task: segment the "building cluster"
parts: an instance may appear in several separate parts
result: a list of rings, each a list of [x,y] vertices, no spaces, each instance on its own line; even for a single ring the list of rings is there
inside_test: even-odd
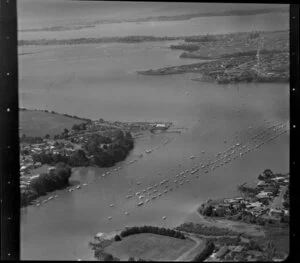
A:
[[[285,207],[281,204],[285,201],[281,192],[286,190],[289,184],[289,173],[284,175],[275,175],[271,178],[267,178],[259,180],[257,184],[255,189],[256,193],[254,196],[247,196],[243,197],[241,196],[233,198],[228,198],[214,204],[210,204],[215,215],[218,215],[218,211],[222,210],[222,215],[230,215],[231,217],[237,214],[244,215],[250,214],[254,216],[263,220],[273,220],[278,221],[284,216],[289,216],[289,210],[284,208]],[[282,197],[276,204],[274,204],[275,198],[279,198]],[[273,190],[279,187],[279,193]]]
[[[235,261],[240,261],[241,254],[244,254],[242,259],[245,259],[245,257],[247,261],[256,261],[264,256],[263,252],[256,250],[248,250],[246,246],[244,245],[232,246],[228,246],[216,247],[215,251],[213,253],[209,258],[204,261],[209,262],[215,262],[222,261],[222,262],[227,260],[230,261],[234,260]]]
[[[33,171],[38,168],[42,166],[42,162],[35,162],[32,155],[39,154],[50,154],[57,155],[59,154],[69,156],[76,150],[76,146],[68,141],[62,140],[57,141],[48,139],[44,139],[44,143],[32,144],[20,144],[20,185],[21,189],[25,189],[31,180],[39,176],[38,174],[34,174]],[[50,167],[48,170],[52,168]]]

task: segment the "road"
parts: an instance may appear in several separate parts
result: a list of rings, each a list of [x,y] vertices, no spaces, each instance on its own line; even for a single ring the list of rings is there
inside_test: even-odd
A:
[[[195,235],[186,232],[180,231],[182,232],[191,239],[197,243],[191,248],[176,259],[175,261],[191,261],[193,257],[189,256],[193,253],[197,254],[203,250],[205,246],[204,244],[205,242],[200,238]]]
[[[271,203],[269,207],[274,209],[276,208],[280,209],[284,208],[282,206],[282,201],[285,193],[288,188],[287,184],[286,186],[282,187],[280,190],[280,192],[278,196],[274,198],[273,202]]]

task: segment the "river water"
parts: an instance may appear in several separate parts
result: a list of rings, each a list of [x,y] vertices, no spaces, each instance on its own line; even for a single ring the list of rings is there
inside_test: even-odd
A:
[[[267,120],[289,123],[289,85],[276,83],[272,84],[249,84],[221,85],[191,81],[192,75],[148,76],[136,75],[136,70],[191,63],[199,60],[178,59],[180,51],[170,50],[166,47],[172,43],[156,42],[154,43],[29,47],[22,47],[19,51],[30,54],[20,55],[20,107],[46,109],[94,119],[101,118],[108,120],[131,121],[149,120],[172,121],[176,127],[184,128],[181,134],[171,133],[164,133],[143,137],[136,140],[134,149],[125,161],[117,164],[123,168],[118,172],[104,178],[100,175],[115,168],[83,168],[74,170],[71,179],[71,185],[86,183],[89,185],[72,192],[61,190],[49,195],[58,194],[57,198],[39,207],[29,206],[21,211],[21,259],[74,260],[78,258],[85,260],[94,260],[93,254],[87,244],[97,232],[108,232],[129,225],[141,225],[148,224],[172,227],[184,221],[195,206],[209,198],[223,197],[237,194],[236,187],[240,183],[253,181],[264,169],[269,168],[276,172],[289,172],[289,134],[284,134],[261,148],[220,168],[203,175],[177,189],[144,206],[137,207],[135,201],[125,198],[130,188],[135,192],[161,181],[212,157],[237,142],[249,139],[252,134],[249,130],[249,126],[264,128]],[[227,29],[231,32],[232,27],[230,17],[227,23]],[[149,154],[145,154],[145,149],[155,149]],[[199,34],[196,28],[189,34]],[[168,144],[162,145],[167,138],[171,140]],[[127,165],[130,161],[136,158],[137,162]],[[222,28],[226,25],[222,19]],[[248,31],[252,27],[248,22]],[[197,158],[190,159],[191,154]],[[144,156],[138,157],[141,152]]]

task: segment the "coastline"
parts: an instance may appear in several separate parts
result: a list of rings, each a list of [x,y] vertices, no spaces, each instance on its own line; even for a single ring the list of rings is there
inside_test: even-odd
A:
[[[276,8],[253,9],[248,10],[238,9],[234,10],[222,11],[200,12],[196,13],[191,13],[183,14],[154,16],[140,18],[126,19],[106,19],[96,20],[79,24],[64,26],[57,26],[38,28],[34,28],[20,29],[19,32],[29,32],[52,31],[56,31],[60,32],[61,31],[78,30],[86,28],[92,28],[100,24],[106,24],[129,23],[157,22],[172,21],[180,21],[189,20],[195,18],[206,17],[229,16],[245,16],[258,15],[272,13],[277,13],[288,12],[288,9],[284,7],[278,7]]]

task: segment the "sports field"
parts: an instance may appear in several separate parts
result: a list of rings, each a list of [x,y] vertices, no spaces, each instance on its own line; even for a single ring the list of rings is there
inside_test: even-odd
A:
[[[168,261],[175,260],[182,254],[192,248],[196,243],[192,241],[187,239],[184,240],[176,238],[166,236],[147,233],[138,234],[127,237],[118,242],[113,243],[104,249],[103,251],[111,254],[116,257],[120,258],[120,260],[128,260],[129,257],[140,258],[147,260],[162,261]]]

